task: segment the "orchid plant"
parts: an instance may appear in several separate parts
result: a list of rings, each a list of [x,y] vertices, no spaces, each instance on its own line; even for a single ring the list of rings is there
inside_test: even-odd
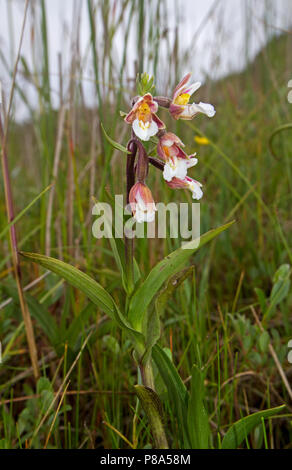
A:
[[[171,296],[175,288],[184,282],[192,272],[192,268],[186,269],[186,263],[196,251],[232,225],[232,222],[202,235],[199,240],[193,240],[171,253],[154,267],[145,277],[135,260],[133,240],[125,236],[124,242],[114,238],[110,239],[112,253],[120,272],[124,293],[120,296],[121,288],[115,298],[99,283],[83,271],[60,260],[33,253],[21,253],[24,257],[39,264],[60,276],[73,286],[83,292],[98,309],[102,311],[126,333],[133,347],[133,356],[139,370],[138,384],[133,388],[147,416],[155,448],[169,448],[169,437],[165,431],[161,400],[157,393],[153,368],[155,363],[157,373],[165,386],[170,404],[174,409],[180,434],[180,448],[204,449],[210,447],[212,441],[207,414],[204,404],[204,372],[194,364],[189,391],[167,352],[159,345],[161,333],[161,321],[166,296]],[[196,155],[188,155],[184,150],[184,144],[178,136],[166,130],[166,126],[157,115],[159,107],[167,108],[174,119],[190,120],[200,112],[212,118],[215,114],[213,105],[202,103],[189,103],[192,94],[200,87],[200,83],[189,84],[190,74],[186,75],[175,89],[172,98],[152,96],[153,79],[144,73],[137,82],[139,95],[132,100],[132,108],[125,118],[125,122],[132,126],[131,137],[126,148],[114,141],[104,132],[111,145],[127,155],[127,202],[137,223],[151,222],[155,219],[156,206],[151,191],[146,184],[150,164],[161,171],[166,184],[172,189],[190,189],[195,200],[199,200],[203,197],[202,184],[188,176],[188,170],[198,163]],[[237,448],[252,429],[262,422],[262,418],[272,416],[280,411],[279,407],[249,416],[232,425],[219,445],[224,448]],[[154,139],[157,149],[157,157],[149,156],[143,143]]]

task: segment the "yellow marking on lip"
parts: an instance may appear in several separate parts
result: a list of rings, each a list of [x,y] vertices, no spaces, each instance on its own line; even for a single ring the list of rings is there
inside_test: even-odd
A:
[[[176,159],[172,158],[170,158],[168,162],[170,166],[172,169],[176,169],[177,165],[177,163],[178,163]]]
[[[169,147],[165,146],[163,146],[163,151],[167,157],[170,157],[170,154]]]
[[[190,95],[186,93],[184,94],[182,94],[178,96],[175,100],[175,104],[185,106],[183,105],[187,105],[189,103],[190,97],[192,95]]]
[[[138,116],[138,120],[143,122],[145,125],[147,122],[151,122],[151,113],[149,105],[146,103],[142,103],[139,107],[137,114]]]
[[[151,123],[149,122],[144,122],[141,120],[139,120],[139,124],[140,128],[144,130],[149,129]]]

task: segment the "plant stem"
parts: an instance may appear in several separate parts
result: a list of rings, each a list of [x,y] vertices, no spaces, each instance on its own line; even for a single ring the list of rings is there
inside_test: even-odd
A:
[[[147,364],[141,362],[139,366],[142,382],[145,387],[140,387],[140,393],[138,393],[139,389],[139,385],[135,387],[137,394],[147,415],[155,443],[156,448],[161,449],[168,449],[168,443],[166,437],[162,420],[162,406],[159,398],[155,391],[154,378],[152,364],[150,358],[146,363]]]
[[[144,386],[150,388],[155,391],[154,381],[153,372],[152,366],[150,360],[144,365],[145,364],[140,364],[140,370],[141,374],[142,382]]]
[[[147,415],[155,443],[156,448],[161,449],[169,449],[161,417],[161,412],[162,408],[159,398],[155,392],[152,364],[151,359],[144,363],[141,362],[139,366],[144,387],[138,385],[135,387],[136,393]],[[139,151],[137,169],[136,167],[138,181],[143,181],[147,177],[148,171],[149,160],[144,147],[138,139],[134,138],[132,133],[132,139],[128,144],[127,149],[130,152],[127,157],[127,204],[129,204],[129,198],[130,192],[135,183],[135,161],[137,150]],[[125,251],[127,275],[128,286],[130,293],[134,290],[133,268],[134,250],[133,239],[128,238],[125,233]]]
[[[135,391],[140,401],[148,418],[155,443],[155,447],[158,449],[167,449],[169,448],[168,444],[164,430],[162,419],[162,408],[160,400],[158,396],[151,388],[139,385],[135,385]]]
[[[149,163],[153,165],[156,168],[163,172],[164,170],[164,168],[165,164],[163,162],[156,158],[152,157],[148,157],[149,161]]]
[[[125,253],[126,265],[127,283],[130,294],[133,291],[134,287],[133,262],[134,256],[134,243],[133,238],[128,238],[125,233]],[[129,198],[130,192],[135,183],[135,171],[134,167],[137,150],[137,145],[131,140],[128,145],[128,151],[130,152],[127,157],[127,205],[130,203]]]

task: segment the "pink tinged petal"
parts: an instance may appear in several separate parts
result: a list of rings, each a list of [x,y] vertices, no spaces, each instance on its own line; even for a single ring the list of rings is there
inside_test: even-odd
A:
[[[189,94],[191,97],[201,86],[201,82],[195,82],[197,83],[193,83],[193,84],[182,89],[181,88],[180,94]]]
[[[168,186],[173,189],[184,189],[189,187],[189,183],[186,179],[184,180],[179,179],[175,177],[169,182],[167,182]]]
[[[174,144],[173,140],[169,138],[165,138],[165,137],[164,135],[161,139],[161,143],[162,142],[164,147],[170,147]]]
[[[132,124],[133,120],[134,121],[136,117],[136,111],[132,110],[131,110],[129,114],[124,118],[124,121],[129,124]]]
[[[166,133],[160,138],[160,142],[161,142],[163,146],[170,147],[173,145],[174,141],[172,134],[173,133]]]
[[[150,108],[151,113],[155,113],[157,112],[159,108],[157,103],[153,101],[150,103],[148,103],[148,104]]]
[[[132,212],[136,211],[135,210],[136,200],[136,196],[139,189],[139,183],[136,183],[131,189],[131,190],[129,194],[129,200]]]
[[[143,98],[144,97],[140,97],[135,104],[131,110],[125,118],[124,120],[129,124],[133,124],[131,123],[135,120],[137,111],[138,111],[139,107],[142,104]]]
[[[172,146],[168,147],[167,148],[168,153],[166,152],[168,157],[177,157],[179,153],[179,147],[177,145],[173,144]]]
[[[180,91],[189,81],[191,77],[191,73],[188,73],[180,82],[176,87],[174,91],[173,97],[173,101],[180,93],[181,95]]]
[[[141,193],[141,189],[139,188],[136,195],[136,208],[137,210],[137,205],[139,209],[145,211],[147,208],[147,202],[145,201],[144,200]]]
[[[153,204],[155,205],[153,197],[151,191],[146,184],[140,183],[136,183],[140,185],[140,193],[143,200],[146,205],[149,204]]]
[[[161,139],[163,143],[164,146],[168,146],[169,147],[173,145],[174,144],[176,144],[182,147],[184,147],[185,146],[178,136],[171,132],[168,132],[161,137]]]
[[[164,152],[161,144],[161,140],[160,140],[157,145],[157,152],[159,156],[162,160],[166,160],[167,158],[167,157]]]
[[[189,157],[187,155],[180,147],[176,146],[178,150],[178,152],[177,156],[181,159],[183,159],[187,160]]]
[[[163,122],[163,121],[160,120],[156,114],[152,114],[152,118],[153,120],[156,124],[159,130],[160,129],[165,129],[166,126],[165,125]]]
[[[175,105],[177,104],[172,103],[170,106],[169,110],[173,118],[177,120],[179,119],[181,115],[184,110],[185,106]]]
[[[169,132],[164,135],[160,140],[161,140],[162,145],[168,147],[169,151],[169,153],[172,157],[174,155],[180,157],[178,158],[187,159],[188,157],[186,154],[180,147],[184,147],[184,145],[180,139],[179,138],[179,137],[174,134]]]
[[[199,200],[203,197],[202,184],[198,182],[187,176],[185,179],[174,178],[169,182],[167,182],[168,186],[173,189],[189,189],[192,191],[194,200]]]
[[[156,113],[158,110],[158,105],[153,99],[152,95],[149,93],[139,98],[135,104],[132,109],[124,119],[128,124],[132,124],[135,119],[140,106],[144,103],[145,103],[149,106],[151,113]]]
[[[153,100],[153,96],[149,93],[147,93],[147,94],[143,96],[142,100],[149,106],[151,113],[155,113],[157,112],[159,107],[157,103]]]

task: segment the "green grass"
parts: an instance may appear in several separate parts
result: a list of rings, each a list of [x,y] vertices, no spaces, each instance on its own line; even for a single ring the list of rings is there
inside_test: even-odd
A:
[[[201,233],[236,218],[236,224],[190,259],[194,268],[174,292],[163,313],[160,345],[171,350],[174,364],[189,391],[193,363],[201,367],[205,386],[205,402],[212,434],[212,446],[216,448],[232,423],[251,413],[285,404],[286,408],[277,419],[269,419],[259,424],[242,445],[246,448],[292,448],[291,400],[268,346],[267,333],[290,384],[292,371],[288,361],[288,341],[292,339],[291,313],[292,297],[288,280],[282,282],[280,295],[276,298],[275,274],[282,264],[292,264],[291,211],[292,177],[292,139],[290,131],[277,134],[272,146],[278,158],[273,157],[269,148],[269,138],[277,127],[292,122],[292,105],[288,103],[288,81],[291,77],[291,35],[283,35],[269,43],[242,73],[229,76],[217,82],[208,79],[196,99],[216,104],[217,116],[210,121],[200,116],[189,123],[173,123],[164,110],[160,114],[171,129],[179,134],[189,150],[199,152],[199,164],[191,174],[204,184],[204,198],[201,204]],[[50,98],[50,67],[48,59],[49,44],[47,39],[45,1],[36,15],[43,51],[41,69],[27,70],[37,85],[39,106],[26,124],[19,124],[11,119],[8,143],[9,161],[16,215],[22,212],[53,180],[57,138],[59,133],[61,145],[55,180],[51,222],[47,218],[50,190],[32,205],[17,222],[19,250],[47,254],[77,266],[100,283],[120,305],[123,298],[122,280],[108,242],[95,240],[91,234],[93,196],[108,201],[112,194],[125,194],[126,156],[109,145],[100,128],[101,120],[110,136],[125,146],[130,135],[119,115],[119,110],[128,111],[130,97],[134,95],[134,77],[128,77],[127,70],[138,56],[137,71],[155,72],[158,94],[166,93],[159,83],[167,83],[170,91],[187,65],[176,53],[175,45],[161,32],[167,21],[166,2],[139,2],[139,10],[134,0],[123,0],[124,11],[134,13],[137,41],[129,56],[128,15],[113,17],[107,1],[96,7],[96,2],[88,0],[87,13],[90,19],[91,35],[88,52],[94,73],[95,98],[94,109],[87,109],[83,103],[82,64],[76,52],[70,71],[78,80],[72,80],[68,108],[62,125],[61,111],[52,109]],[[0,310],[0,333],[3,361],[0,367],[0,448],[51,448],[129,448],[128,440],[136,449],[154,445],[147,419],[133,391],[140,376],[132,356],[132,346],[127,336],[80,292],[50,273],[26,292],[26,298],[33,320],[42,377],[36,387],[31,370],[27,344],[12,268],[8,235],[0,238],[0,304],[10,298],[11,302]],[[135,256],[143,276],[165,256],[180,246],[180,240],[138,240],[135,244]],[[172,448],[181,447],[181,437],[173,404],[156,369],[156,390],[163,399],[167,437]],[[187,193],[168,189],[156,169],[150,168],[149,183],[156,201],[192,201]],[[22,285],[26,286],[45,272],[40,266],[21,261]],[[60,394],[46,416],[48,408],[90,332],[90,338],[72,371],[66,395]],[[121,60],[117,62],[112,40],[123,25],[125,46]],[[0,233],[7,228],[1,172],[0,201]],[[96,13],[102,18],[103,30],[109,32],[107,41],[101,44],[95,18]],[[210,145],[199,147],[193,139],[202,133],[209,139]],[[261,332],[252,313],[252,306],[261,319],[265,333]],[[170,63],[168,78],[160,71],[159,63]],[[16,91],[25,102],[25,90],[19,90],[16,77]],[[143,23],[143,6],[150,4]],[[58,334],[55,338],[51,318],[55,322]],[[145,44],[142,55],[138,51]]]

